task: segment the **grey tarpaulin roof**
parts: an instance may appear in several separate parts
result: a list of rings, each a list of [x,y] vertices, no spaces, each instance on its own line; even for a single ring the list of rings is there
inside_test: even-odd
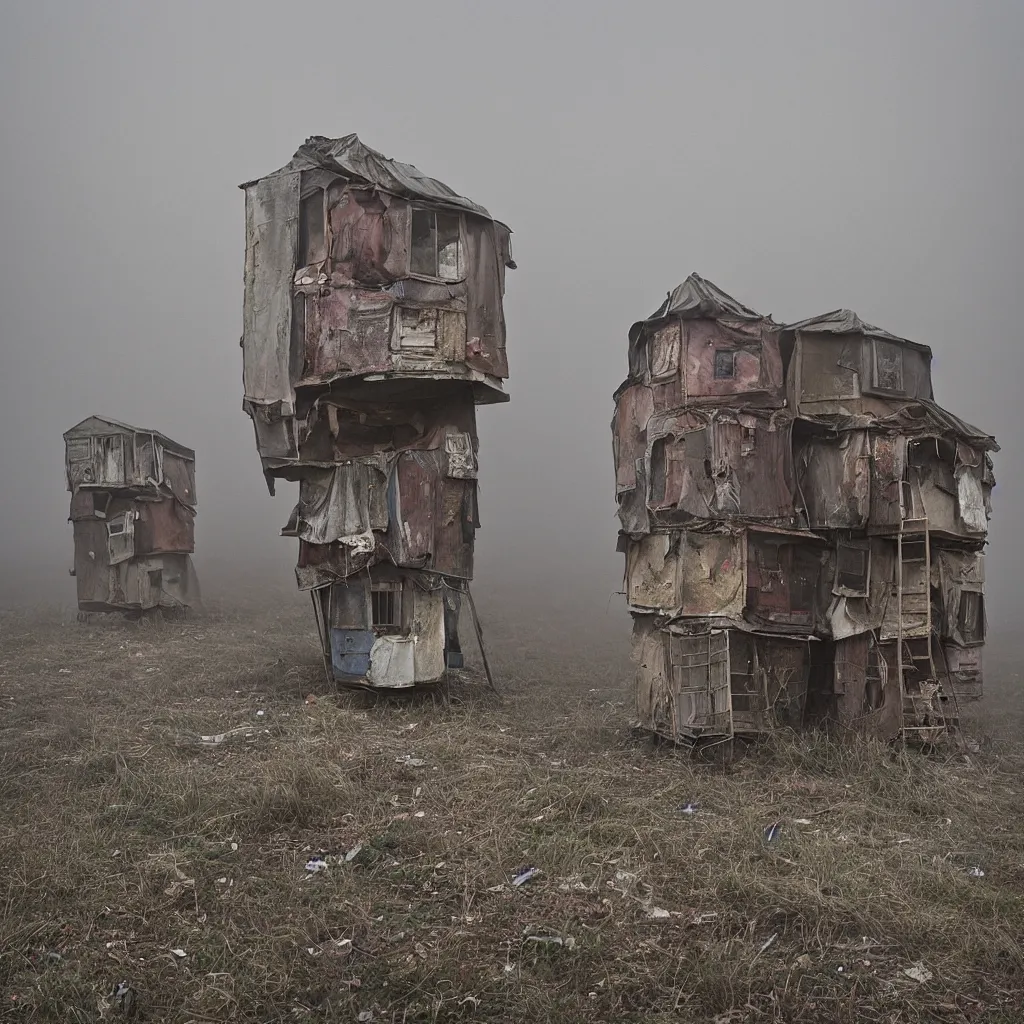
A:
[[[847,309],[839,309],[814,317],[784,326],[783,332],[800,331],[804,332],[842,334],[858,333],[871,337],[899,344],[909,345],[919,349],[931,352],[928,346],[899,337],[863,321],[854,311]]]
[[[668,294],[664,301],[653,314],[643,320],[634,323],[629,332],[631,342],[635,341],[644,324],[672,317],[679,317],[683,319],[715,319],[719,318],[755,321],[770,319],[745,306],[712,283],[696,273],[691,273],[684,281]]]
[[[194,462],[195,451],[169,438],[161,432],[128,424],[108,417],[93,415],[80,422],[64,433],[63,437],[66,441],[74,435],[86,435],[100,432],[91,424],[102,424],[116,429],[114,430],[128,433],[149,435],[158,439],[164,447]]]
[[[427,176],[413,165],[389,159],[363,143],[354,133],[335,139],[317,136],[309,137],[286,166],[264,177],[298,171],[324,169],[377,187],[387,192],[408,198],[427,200],[462,210],[490,220],[491,216],[485,208],[458,194],[442,182]],[[240,186],[244,188],[262,179],[255,179]]]
[[[915,406],[909,406],[900,411],[899,416],[905,418],[915,418],[926,420],[940,430],[974,443],[987,450],[998,451],[999,447],[994,437],[982,430],[968,423],[946,409],[927,399],[916,399],[915,404],[923,410],[924,416],[915,417]]]

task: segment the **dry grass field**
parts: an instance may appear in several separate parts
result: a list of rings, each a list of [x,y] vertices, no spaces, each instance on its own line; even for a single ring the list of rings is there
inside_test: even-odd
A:
[[[216,608],[192,622],[79,624],[68,612],[5,613],[0,624],[0,1021],[52,1021],[427,1021],[1018,1022],[1024,1019],[1024,747],[1019,740],[1024,707],[1010,664],[995,664],[987,702],[970,722],[981,751],[927,756],[869,745],[838,747],[819,740],[782,739],[725,765],[696,764],[633,733],[623,628],[562,631],[548,615],[525,620],[483,603],[502,691],[500,700],[472,680],[412,701],[381,701],[327,690],[306,607],[288,593],[275,608]],[[219,745],[203,746],[197,738],[244,727]]]

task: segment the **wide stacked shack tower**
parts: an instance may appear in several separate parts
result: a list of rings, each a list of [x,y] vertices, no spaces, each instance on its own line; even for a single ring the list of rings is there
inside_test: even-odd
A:
[[[866,324],[846,309],[783,327],[741,304],[695,274],[673,291],[655,313],[629,330],[629,375],[614,397],[613,444],[628,605],[633,616],[638,713],[647,728],[678,741],[725,740],[828,720],[861,734],[933,741],[956,725],[961,702],[981,696],[981,654],[985,636],[984,555],[990,509],[994,439],[934,404],[929,349]]]
[[[508,229],[484,209],[409,165],[386,159],[351,135],[338,139],[311,137],[281,170],[242,186],[246,194],[246,247],[243,352],[245,399],[270,492],[278,478],[299,482],[299,501],[282,533],[298,538],[297,585],[311,592],[329,677],[343,683],[392,688],[432,682],[462,663],[457,628],[460,599],[473,575],[474,536],[478,526],[476,405],[507,401],[503,300],[506,267],[512,268]]]
[[[107,418],[92,415],[65,433],[66,479],[71,496],[70,518],[73,524],[75,556],[73,574],[76,579],[79,612],[120,612],[133,615],[158,610],[181,611],[199,605],[199,588],[192,562],[196,500],[195,453],[156,431],[136,427]]]

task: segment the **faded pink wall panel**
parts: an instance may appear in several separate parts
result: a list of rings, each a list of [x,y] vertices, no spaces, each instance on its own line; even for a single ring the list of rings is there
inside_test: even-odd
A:
[[[420,453],[406,452],[399,457],[397,470],[400,514],[400,527],[403,533],[405,550],[402,563],[410,566],[424,563],[434,550],[435,487],[438,474],[436,469],[431,466],[429,458]]]
[[[390,296],[378,292],[344,288],[333,288],[321,293],[306,296],[305,375],[307,379],[325,378],[337,374],[378,371],[387,368],[391,328],[390,314],[393,303]]]
[[[779,352],[777,332],[766,331],[758,324],[745,326],[742,330],[727,328],[715,321],[691,320],[684,323],[685,376],[684,393],[690,399],[737,396],[764,392],[781,404],[783,394],[781,357]],[[726,361],[731,361],[731,376],[716,376],[716,356],[719,352],[732,354]]]
[[[636,486],[636,461],[644,457],[646,446],[646,436],[647,424],[654,411],[651,389],[642,385],[635,385],[621,394],[616,407],[614,428],[616,441],[616,486],[618,491],[630,490]]]

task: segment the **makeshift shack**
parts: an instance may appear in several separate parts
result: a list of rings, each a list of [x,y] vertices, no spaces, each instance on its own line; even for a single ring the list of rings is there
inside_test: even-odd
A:
[[[328,675],[339,682],[381,688],[403,688],[436,681],[463,661],[457,631],[459,609],[473,572],[473,548],[478,519],[476,405],[507,402],[504,312],[505,270],[513,267],[509,229],[480,206],[409,165],[389,160],[350,134],[340,139],[309,138],[285,167],[246,185],[246,245],[243,350],[244,409],[253,421],[257,447],[271,494],[277,478],[299,482],[299,501],[282,533],[299,539],[298,586],[311,591]]]
[[[67,486],[72,495],[70,515],[74,533],[75,561],[71,574],[76,578],[78,605],[81,612],[120,612],[136,614],[157,609],[182,610],[198,606],[200,594],[191,556],[194,550],[194,520],[196,512],[195,453],[156,431],[134,427],[108,418],[91,416],[65,433]]]
[[[629,334],[629,376],[615,394],[613,449],[627,600],[633,617],[639,716],[649,728],[674,740],[693,743],[823,723],[882,738],[904,737],[933,742],[958,724],[960,702],[980,697],[985,626],[983,554],[991,511],[994,439],[937,405],[933,400],[930,349],[871,326],[846,309],[781,328],[694,273]]]

